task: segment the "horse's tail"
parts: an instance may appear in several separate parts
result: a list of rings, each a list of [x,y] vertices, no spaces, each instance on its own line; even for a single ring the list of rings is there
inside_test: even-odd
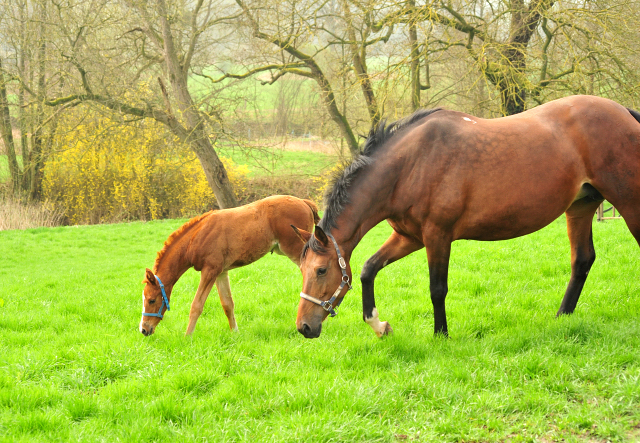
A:
[[[306,203],[312,211],[315,225],[320,221],[320,218],[318,214],[318,208],[316,204],[312,201],[307,199],[303,199],[304,203]]]
[[[640,113],[636,111],[629,108],[627,108],[627,109],[632,116],[640,123]]]

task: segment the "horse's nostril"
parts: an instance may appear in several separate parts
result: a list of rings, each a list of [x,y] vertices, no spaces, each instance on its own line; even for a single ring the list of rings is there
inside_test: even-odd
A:
[[[148,335],[148,331],[144,328],[141,328],[141,333],[146,336]]]
[[[304,323],[302,327],[302,331],[303,335],[308,336],[311,329],[308,324]]]

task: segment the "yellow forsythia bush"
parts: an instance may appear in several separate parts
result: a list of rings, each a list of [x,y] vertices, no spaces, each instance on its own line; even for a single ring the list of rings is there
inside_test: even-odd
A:
[[[315,189],[313,200],[322,208],[324,197],[328,190],[335,180],[342,172],[346,166],[346,163],[338,163],[331,168],[324,171],[321,175],[312,178],[313,186]]]
[[[144,121],[134,125],[115,124],[107,119],[84,121],[59,131],[55,149],[45,163],[43,188],[45,197],[61,206],[72,224],[111,222],[124,220],[149,219],[195,215],[211,209],[215,204],[215,197],[208,184],[201,166],[195,155],[189,149],[173,139],[159,123]],[[248,169],[245,165],[237,166],[229,159],[223,157],[222,161],[236,190],[244,193]]]

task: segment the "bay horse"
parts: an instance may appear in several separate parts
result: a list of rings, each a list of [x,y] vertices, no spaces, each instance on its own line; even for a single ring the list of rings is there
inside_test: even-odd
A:
[[[327,314],[335,315],[335,309],[350,287],[351,271],[349,260],[355,247],[367,232],[385,218],[393,229],[391,236],[364,265],[361,273],[363,318],[380,337],[393,331],[387,321],[380,321],[374,298],[374,279],[381,269],[415,251],[426,248],[435,334],[448,335],[445,307],[451,242],[461,239],[492,241],[509,239],[537,232],[565,212],[571,251],[571,277],[557,316],[573,313],[595,256],[592,234],[593,215],[604,198],[618,209],[635,239],[640,243],[640,114],[607,99],[590,96],[572,96],[547,103],[517,115],[493,119],[482,119],[464,113],[441,109],[421,110],[405,120],[388,125],[383,122],[371,130],[361,153],[338,177],[325,199],[325,212],[314,233],[293,227],[305,242],[300,266],[303,276],[303,287],[296,320],[297,330],[308,338],[318,337]]]
[[[157,255],[153,270],[147,268],[144,280],[142,317],[139,326],[139,331],[146,336],[151,335],[168,309],[173,285],[191,266],[201,273],[200,283],[191,306],[186,336],[192,334],[207,298],[215,282],[223,309],[228,319],[230,330],[238,330],[234,314],[234,303],[231,294],[228,271],[254,262],[269,252],[285,255],[298,265],[304,245],[289,226],[298,223],[311,231],[319,219],[317,206],[311,201],[289,196],[272,196],[241,207],[212,211],[191,219],[170,235]]]

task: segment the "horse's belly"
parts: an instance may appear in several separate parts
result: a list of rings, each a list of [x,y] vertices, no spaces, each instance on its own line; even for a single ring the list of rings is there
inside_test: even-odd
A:
[[[551,196],[546,199],[534,198],[529,201],[521,201],[510,205],[486,206],[484,210],[466,214],[457,222],[454,228],[454,239],[465,239],[490,241],[510,239],[529,234],[545,227],[559,217],[570,205],[574,198],[568,197],[563,199]]]

